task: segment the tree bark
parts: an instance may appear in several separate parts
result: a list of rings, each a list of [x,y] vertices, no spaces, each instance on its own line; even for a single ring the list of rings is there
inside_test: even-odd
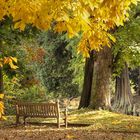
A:
[[[89,106],[91,93],[92,80],[93,72],[94,61],[94,57],[93,56],[94,52],[92,51],[90,54],[90,58],[86,58],[85,67],[84,79],[83,90],[81,96],[79,107],[80,108],[84,108]]]
[[[140,67],[138,67],[138,88],[137,92],[140,97]]]
[[[96,61],[94,62],[94,66],[93,75],[91,92],[90,107],[94,109],[98,109],[100,108],[105,109],[109,109],[111,108],[110,95],[110,84],[112,72],[112,55],[111,48],[107,47],[105,47],[99,52],[98,52]]]
[[[3,86],[3,78],[2,67],[0,67],[0,94],[3,94],[4,89]]]
[[[2,105],[3,97],[2,99],[4,92],[4,87],[3,80],[3,76],[2,67],[0,65],[0,98],[1,96],[0,101]],[[2,41],[0,39],[0,53],[2,54]],[[0,120],[2,118],[3,110],[2,108],[0,114]],[[3,55],[1,55],[1,56],[2,56]]]
[[[116,77],[116,81],[115,96],[113,106],[113,110],[119,112],[123,113],[128,114],[132,113],[133,102],[132,101],[132,95],[130,85],[129,76],[127,64],[126,63],[124,69],[123,69],[121,74],[120,77]]]

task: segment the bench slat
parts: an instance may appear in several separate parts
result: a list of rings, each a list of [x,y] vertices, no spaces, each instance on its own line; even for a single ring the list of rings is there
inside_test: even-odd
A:
[[[29,104],[25,103],[27,104],[20,104],[18,105],[19,113],[19,114],[23,115],[27,115],[27,116],[29,115],[34,116],[32,115],[40,116],[44,116],[42,115],[47,116],[57,116],[58,113],[56,104],[49,104],[51,105],[47,104],[42,104],[40,105],[36,104],[38,105],[34,104]]]

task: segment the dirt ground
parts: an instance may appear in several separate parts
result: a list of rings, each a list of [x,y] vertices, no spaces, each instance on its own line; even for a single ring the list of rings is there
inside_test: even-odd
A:
[[[56,125],[50,126],[45,125],[41,126],[37,125],[29,125],[25,126],[21,126],[15,127],[16,126],[8,127],[8,126],[4,128],[0,129],[0,140],[140,140],[140,133],[134,133],[110,132],[104,132],[88,130],[87,127],[83,128],[84,127],[74,127],[70,126],[70,127],[66,129],[63,127],[59,129],[57,129]]]

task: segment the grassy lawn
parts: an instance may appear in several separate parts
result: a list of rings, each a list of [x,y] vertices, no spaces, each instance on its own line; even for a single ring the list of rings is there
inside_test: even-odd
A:
[[[87,127],[78,127],[78,129],[84,129],[100,131],[106,131],[125,132],[134,132],[139,133],[140,131],[140,117],[124,115],[123,114],[115,113],[107,111],[102,111],[104,110],[99,111],[95,111],[86,109],[80,109],[82,110],[77,110],[69,113],[68,119],[69,127],[70,129],[72,125],[73,126],[81,126],[85,125]],[[47,123],[56,123],[56,119],[40,119],[36,118],[34,119],[32,118],[30,119],[31,118],[27,119],[27,122]],[[6,121],[4,121],[0,122],[0,125],[1,127],[10,125],[15,123],[15,116],[8,116]],[[22,118],[21,121],[22,123]]]
[[[68,120],[69,120],[69,123],[76,124],[87,124],[91,125],[87,128],[90,129],[94,130],[109,131],[126,132],[139,132],[140,134],[140,117],[124,115],[124,114],[115,113],[107,111],[96,111],[84,109],[76,111],[75,111],[71,113]]]

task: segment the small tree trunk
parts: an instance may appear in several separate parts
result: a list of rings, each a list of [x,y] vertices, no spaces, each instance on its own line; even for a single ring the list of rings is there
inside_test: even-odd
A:
[[[140,97],[140,67],[138,67],[138,88],[137,92]]]
[[[2,68],[0,65],[0,120],[2,118],[3,110],[3,101],[2,103],[3,99],[4,90],[3,81],[3,77]],[[0,53],[2,53],[2,43],[0,39]]]
[[[115,96],[113,106],[113,110],[115,110],[115,111],[127,114],[130,114],[132,111],[132,95],[130,85],[129,76],[127,64],[125,64],[125,68],[123,69],[121,74],[120,77],[116,77],[116,81]]]
[[[2,67],[0,67],[0,95],[2,92],[2,95],[4,90],[3,87],[3,78]]]
[[[79,108],[81,108],[88,107],[89,105],[91,93],[91,87],[92,83],[93,69],[94,63],[93,50],[90,54],[90,58],[86,58],[85,67],[84,80],[83,89],[80,101]]]
[[[112,57],[111,48],[107,47],[104,47],[97,55],[97,59],[95,63],[94,61],[94,66],[92,84],[91,94],[90,105],[91,108],[96,109],[102,108],[103,109],[110,109],[111,105],[110,100],[110,85],[112,70],[112,66],[111,68],[112,62]]]
[[[2,97],[3,93],[4,95],[3,91],[4,92],[3,79],[2,67],[0,67],[0,97]],[[0,102],[1,101],[3,100],[0,98]],[[1,94],[2,94],[2,95],[1,95]]]

